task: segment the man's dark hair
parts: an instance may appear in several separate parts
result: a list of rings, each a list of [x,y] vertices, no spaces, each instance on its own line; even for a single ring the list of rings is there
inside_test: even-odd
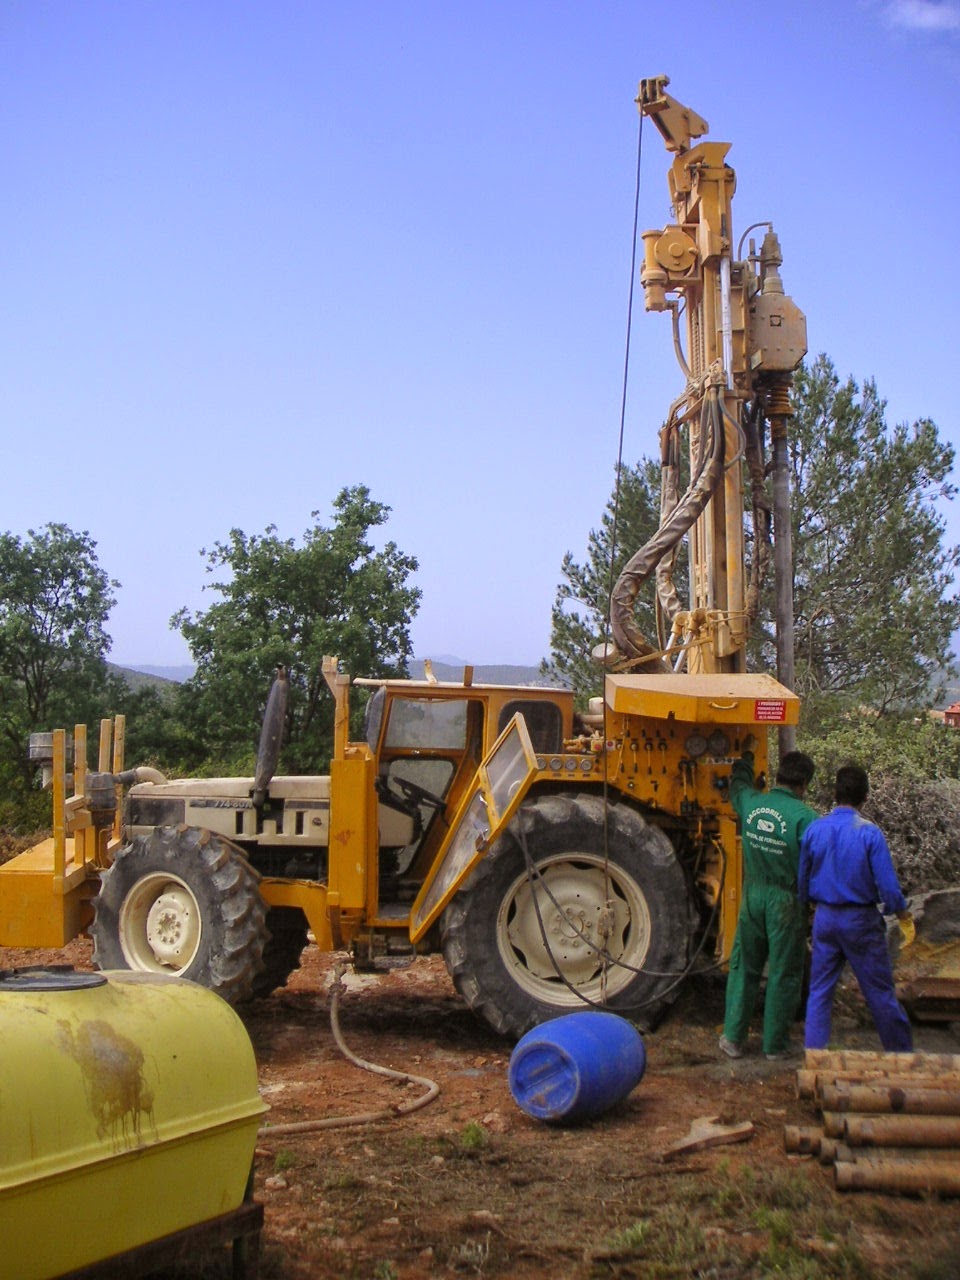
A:
[[[815,774],[815,765],[812,759],[804,753],[799,751],[792,751],[785,754],[780,761],[776,775],[777,783],[792,788],[807,787]]]
[[[857,807],[865,801],[869,793],[869,784],[867,772],[861,767],[857,765],[846,765],[839,768],[836,775],[835,788],[835,799],[838,804]]]

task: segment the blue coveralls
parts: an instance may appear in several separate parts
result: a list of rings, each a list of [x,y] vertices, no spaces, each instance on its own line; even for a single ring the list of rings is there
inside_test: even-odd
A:
[[[799,900],[815,902],[810,987],[806,1013],[805,1046],[812,1049],[823,1048],[829,1043],[833,997],[845,962],[849,962],[874,1020],[884,1051],[912,1051],[912,1033],[906,1014],[897,1001],[883,918],[877,909],[878,902],[887,914],[908,910],[884,835],[852,806],[841,805],[806,828],[801,844],[798,880]]]

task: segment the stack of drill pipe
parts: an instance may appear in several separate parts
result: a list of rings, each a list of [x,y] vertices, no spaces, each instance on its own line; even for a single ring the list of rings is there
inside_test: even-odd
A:
[[[865,1082],[890,1078],[923,1076],[927,1084],[952,1076],[960,1078],[960,1054],[890,1053],[867,1051],[848,1051],[806,1050],[804,1067],[797,1072],[797,1092],[799,1098],[816,1099],[821,1083],[842,1080]]]
[[[786,1126],[785,1143],[787,1151],[817,1155],[823,1164],[833,1164],[837,1189],[860,1189],[909,1193],[928,1192],[960,1196],[960,1055],[807,1050],[804,1068],[797,1072],[797,1097],[813,1100],[821,1112],[821,1127]]]

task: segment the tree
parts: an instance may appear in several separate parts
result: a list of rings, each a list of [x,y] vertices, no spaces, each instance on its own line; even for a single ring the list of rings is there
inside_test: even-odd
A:
[[[862,705],[883,712],[929,706],[939,676],[951,670],[950,642],[960,623],[960,600],[952,590],[960,548],[944,545],[945,521],[937,506],[957,493],[949,478],[954,459],[954,449],[940,441],[935,423],[925,418],[888,429],[884,405],[871,378],[860,389],[851,377],[841,384],[831,362],[822,354],[811,366],[798,370],[790,451],[792,464],[795,638],[798,691],[814,716],[828,703],[833,710]]]
[[[187,641],[197,667],[194,677],[180,688],[179,707],[185,733],[183,755],[195,764],[206,755],[236,766],[249,763],[257,743],[262,712],[274,671],[280,664],[288,668],[290,687],[283,764],[292,772],[317,771],[325,767],[331,749],[333,708],[321,670],[323,656],[334,655],[353,673],[374,676],[404,676],[412,650],[408,627],[418,607],[420,591],[406,584],[418,561],[401,553],[391,540],[378,553],[369,539],[371,529],[384,525],[391,508],[372,499],[366,486],[343,488],[334,502],[334,523],[329,529],[317,524],[305,531],[300,547],[291,539],[280,539],[273,524],[261,535],[248,536],[237,529],[205,555],[208,573],[224,574],[208,585],[222,598],[196,616],[183,609],[171,620]]]
[[[0,754],[8,782],[14,775],[27,787],[34,772],[28,758],[28,739],[31,732],[98,718],[117,691],[104,659],[111,641],[104,628],[119,584],[109,578],[97,562],[96,545],[87,532],[76,533],[63,524],[49,523],[39,532],[30,530],[25,540],[10,533],[0,534],[0,580],[3,584],[0,600]]]
[[[619,491],[616,484],[601,519],[599,530],[589,531],[586,562],[578,563],[568,551],[564,556],[561,568],[563,580],[558,587],[551,613],[551,660],[540,665],[542,673],[559,678],[576,690],[580,704],[600,690],[603,669],[591,658],[591,651],[604,641],[610,590],[627,560],[649,539],[659,525],[660,465],[645,457],[632,466],[623,465],[620,470]],[[640,629],[652,639],[657,636],[657,620],[652,589],[638,597],[636,615]],[[677,567],[676,580],[681,593],[685,590],[684,560]]]

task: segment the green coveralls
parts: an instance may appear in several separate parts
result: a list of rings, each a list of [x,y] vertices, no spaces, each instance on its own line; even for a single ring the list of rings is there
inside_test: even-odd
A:
[[[780,1053],[788,1047],[790,1026],[799,1011],[802,986],[805,933],[804,914],[796,893],[800,838],[808,825],[820,816],[785,786],[775,786],[768,792],[754,788],[753,753],[747,750],[732,769],[730,800],[740,820],[744,870],[743,896],[727,979],[724,1036],[735,1045],[744,1043],[757,1000],[764,966],[768,966],[763,1029],[763,1053]]]

